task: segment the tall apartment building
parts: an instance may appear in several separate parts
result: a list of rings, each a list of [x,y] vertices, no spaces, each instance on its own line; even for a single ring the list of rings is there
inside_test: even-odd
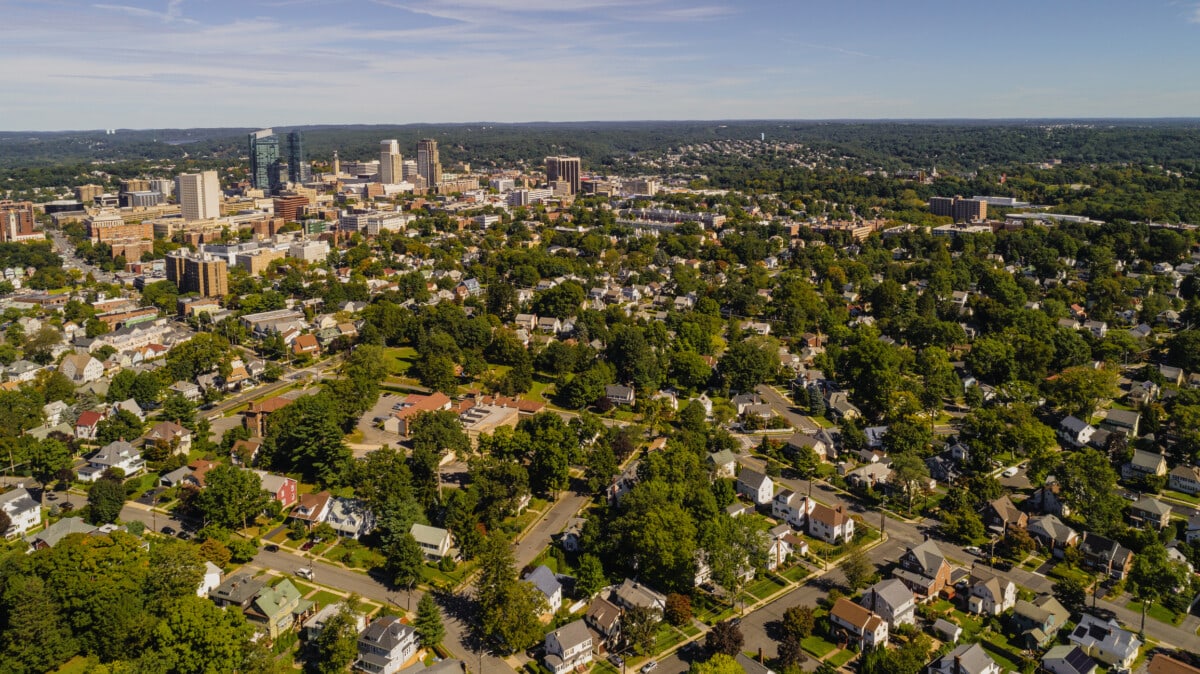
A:
[[[74,193],[77,200],[85,204],[90,204],[94,203],[95,199],[105,193],[105,188],[99,185],[90,184],[74,187]]]
[[[307,162],[304,150],[302,133],[298,131],[293,131],[288,134],[287,151],[288,181],[297,184],[302,184],[311,180],[311,165]]]
[[[403,160],[402,165],[402,179],[405,181],[410,181],[419,175],[417,161],[409,158],[408,160]]]
[[[398,141],[393,139],[391,140],[384,140],[380,142],[380,163],[379,176],[381,184],[396,184],[403,181],[403,161],[400,153]]]
[[[570,194],[579,194],[581,187],[581,161],[579,157],[545,157],[545,163],[548,183],[552,185],[558,181],[566,182],[570,187]]]
[[[137,192],[150,191],[150,184],[148,179],[129,179],[120,181],[120,192]]]
[[[9,200],[0,200],[0,241],[9,242],[42,238],[42,234],[35,229],[34,220],[33,205],[30,201],[16,202]]]
[[[176,188],[182,216],[185,221],[206,220],[220,217],[220,198],[221,194],[218,173],[210,170],[198,173],[182,174],[176,178]]]
[[[167,278],[176,285],[181,293],[195,292],[204,297],[216,297],[228,294],[228,263],[225,259],[200,253],[191,253],[187,251],[180,251],[167,256],[166,263]]]
[[[426,185],[432,188],[441,182],[442,171],[437,143],[435,139],[422,139],[418,141],[417,158],[418,174],[426,180]]]
[[[978,222],[986,219],[988,202],[983,199],[966,199],[960,196],[956,196],[952,198],[944,197],[930,197],[929,202],[929,207],[932,214],[937,216],[952,217],[955,222]]]
[[[280,158],[280,152],[279,141],[272,129],[265,129],[248,134],[248,151],[250,163],[250,178],[252,187],[266,191],[271,190],[270,169]]]

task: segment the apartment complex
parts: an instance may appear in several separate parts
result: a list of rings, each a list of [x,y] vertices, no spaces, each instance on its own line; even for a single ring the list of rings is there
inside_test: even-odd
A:
[[[228,262],[224,259],[204,254],[194,254],[185,251],[170,255],[166,259],[167,278],[176,285],[181,293],[195,292],[204,297],[214,297],[228,295]]]
[[[33,204],[28,201],[17,202],[9,200],[0,200],[0,241],[8,242],[40,239],[43,235],[36,230],[34,224]]]
[[[403,161],[400,153],[398,141],[393,139],[380,141],[380,163],[379,174],[380,182],[384,184],[396,184],[403,181]]]
[[[951,217],[957,222],[978,222],[986,219],[988,202],[983,199],[967,199],[960,196],[953,197],[930,197],[929,206],[932,215]]]
[[[442,171],[437,142],[433,139],[422,139],[418,141],[417,156],[417,167],[418,175],[424,179],[427,186],[433,187],[440,183],[442,178]]]
[[[554,183],[561,181],[568,185],[570,195],[579,194],[581,189],[581,161],[579,157],[550,156],[545,158],[547,180],[553,190]]]

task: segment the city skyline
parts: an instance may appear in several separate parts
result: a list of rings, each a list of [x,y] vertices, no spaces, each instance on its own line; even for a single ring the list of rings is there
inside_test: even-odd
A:
[[[1200,109],[1200,2],[1010,2],[1001,7],[937,0],[918,7],[874,0],[854,3],[762,1],[756,2],[653,0],[374,0],[362,4],[339,0],[113,0],[109,2],[0,0],[6,20],[0,30],[7,47],[0,56],[0,82],[9,94],[0,101],[0,125],[6,130],[196,127],[680,119],[866,119],[1191,117]]]

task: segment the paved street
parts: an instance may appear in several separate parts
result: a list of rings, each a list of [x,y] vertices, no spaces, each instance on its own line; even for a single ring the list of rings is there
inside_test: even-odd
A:
[[[776,413],[785,419],[794,427],[802,432],[812,434],[819,431],[820,427],[806,415],[802,413],[790,400],[773,387],[764,384],[759,386],[756,391]]]
[[[533,561],[552,541],[552,537],[563,531],[568,521],[588,503],[590,497],[573,492],[564,492],[548,511],[516,545],[514,549],[517,567],[521,568]]]

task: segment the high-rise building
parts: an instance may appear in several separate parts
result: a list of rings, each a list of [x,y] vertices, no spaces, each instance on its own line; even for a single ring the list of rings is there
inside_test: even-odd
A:
[[[16,202],[9,200],[0,200],[0,241],[6,242],[37,239],[42,237],[41,233],[35,230],[33,204],[28,201]]]
[[[285,195],[274,198],[273,203],[274,214],[278,217],[290,222],[297,222],[304,210],[310,203],[308,198],[300,195]]]
[[[199,173],[182,174],[176,178],[176,189],[181,209],[181,215],[185,221],[204,220],[220,217],[220,198],[221,194],[219,180],[217,172],[212,170]]]
[[[433,139],[422,139],[418,141],[417,156],[418,174],[425,179],[427,185],[432,188],[440,182],[442,173],[437,141]]]
[[[579,157],[545,157],[545,163],[548,183],[552,185],[557,181],[563,181],[569,184],[571,194],[579,194],[581,187],[581,161]]]
[[[271,186],[270,175],[270,167],[280,159],[279,141],[272,129],[265,129],[248,134],[248,151],[250,163],[250,178],[252,186],[257,189],[270,190]]]
[[[164,200],[168,199],[173,195],[175,183],[173,180],[165,178],[154,178],[149,180],[150,186],[150,190],[160,193]]]
[[[293,131],[288,134],[287,154],[288,176],[289,182],[300,184],[308,182],[311,178],[311,168],[305,156],[301,131]]]
[[[92,184],[75,187],[74,192],[77,200],[86,204],[92,204],[96,197],[103,195],[106,192],[103,186]]]
[[[402,161],[402,180],[411,182],[414,178],[419,176],[418,168],[416,160],[412,159],[407,159]]]
[[[379,176],[381,184],[396,184],[403,181],[403,163],[397,140],[392,139],[380,141],[380,165]]]
[[[150,184],[148,179],[129,179],[120,181],[120,192],[133,192],[150,191]]]
[[[228,262],[223,258],[202,253],[193,253],[186,251],[180,251],[167,256],[166,261],[167,278],[176,285],[181,293],[195,292],[204,297],[216,297],[228,294]]]
[[[983,199],[966,199],[960,196],[950,197],[930,197],[929,202],[929,207],[932,214],[938,216],[945,216],[952,217],[955,222],[978,222],[986,219],[988,202]]]

